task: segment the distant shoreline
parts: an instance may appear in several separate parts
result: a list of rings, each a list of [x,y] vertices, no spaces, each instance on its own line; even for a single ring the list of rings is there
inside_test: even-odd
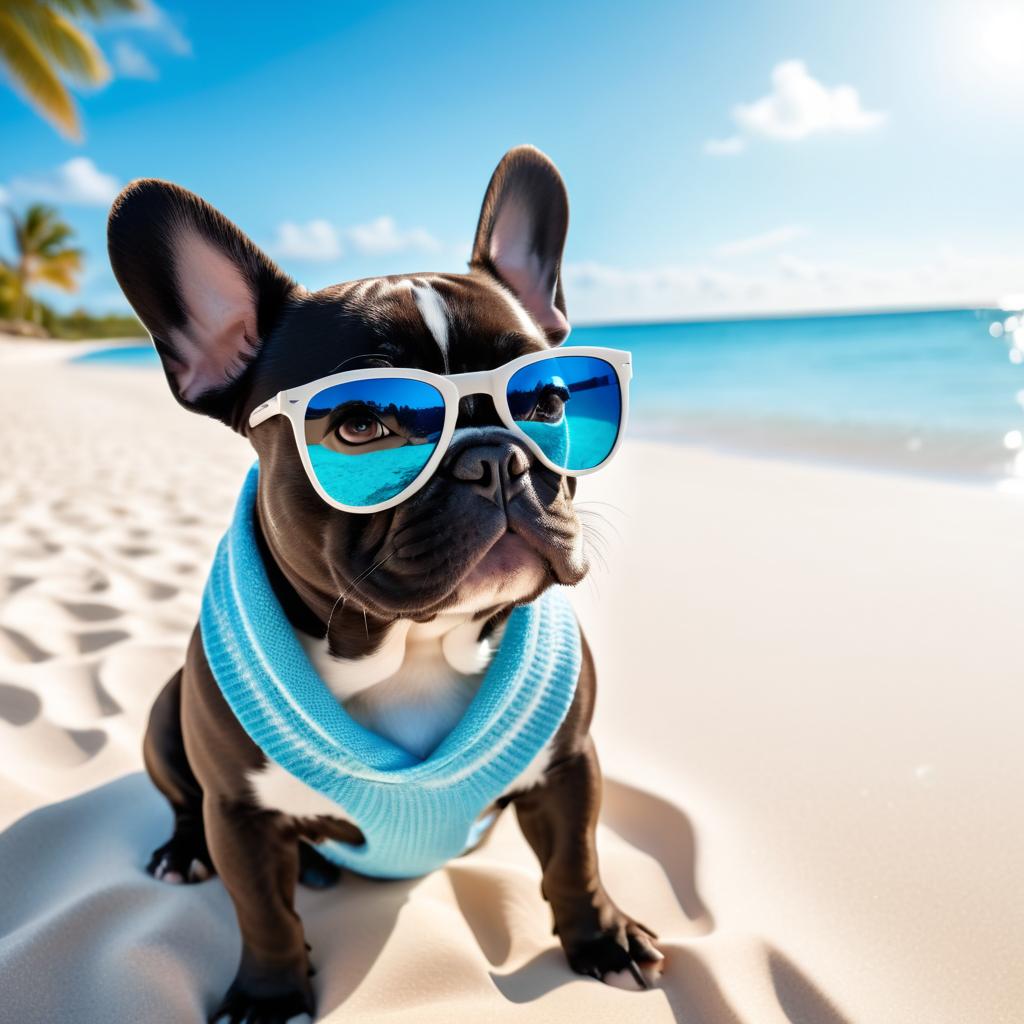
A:
[[[802,321],[818,319],[857,319],[881,316],[912,316],[954,313],[1011,313],[1019,311],[1017,307],[1004,305],[992,299],[974,304],[962,304],[919,306],[892,306],[783,310],[742,313],[723,312],[664,318],[660,317],[652,318],[572,321],[575,330],[685,326],[742,323],[763,321],[770,322]],[[63,344],[97,343],[122,344],[146,344],[149,340],[145,335],[90,338],[34,338],[0,332],[0,341],[30,343],[35,341],[56,342]]]
[[[946,306],[901,306],[858,308],[860,307],[741,313],[704,314],[691,317],[629,320],[574,321],[574,330],[584,330],[594,328],[658,327],[686,326],[757,322],[762,321],[779,322],[821,319],[857,319],[878,316],[909,316],[956,313],[1011,313],[1016,311],[1016,307],[1007,307],[996,302],[986,302],[977,304],[966,304],[959,303]]]
[[[959,308],[691,321],[582,327],[569,342],[629,348],[635,353],[630,436],[784,461],[836,465],[979,486],[1024,490],[1024,375],[1016,327],[995,307]],[[160,366],[148,337],[84,342],[17,340],[2,347],[17,358],[52,358],[80,364],[85,370],[152,371]],[[1000,332],[989,330],[996,323],[1007,324]]]

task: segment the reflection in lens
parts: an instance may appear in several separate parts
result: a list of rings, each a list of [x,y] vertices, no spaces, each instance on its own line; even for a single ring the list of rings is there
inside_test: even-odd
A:
[[[355,507],[373,506],[393,498],[416,480],[435,451],[443,427],[445,410],[443,397],[437,389],[426,382],[395,378],[381,378],[346,382],[321,391],[309,401],[305,419],[305,439],[314,474],[324,491],[336,501]]]
[[[529,364],[512,376],[506,389],[509,408],[516,423],[540,448],[553,463],[565,469],[582,470],[595,468],[609,456],[615,444],[621,420],[621,397],[616,371],[608,362],[594,357],[565,355]]]

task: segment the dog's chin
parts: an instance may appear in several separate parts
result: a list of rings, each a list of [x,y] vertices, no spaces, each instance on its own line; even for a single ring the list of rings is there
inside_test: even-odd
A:
[[[557,567],[574,560],[560,557],[559,552],[543,552],[518,534],[508,530],[481,553],[468,559],[463,572],[453,574],[448,585],[426,591],[420,590],[415,596],[408,575],[399,581],[391,581],[386,573],[381,573],[367,586],[362,587],[355,603],[365,605],[368,612],[382,618],[409,618],[415,621],[428,621],[441,614],[474,615],[510,604],[532,600],[550,585],[560,582],[562,574]]]
[[[516,533],[506,532],[490,548],[456,586],[447,603],[446,611],[457,614],[473,613],[511,603],[535,596],[555,579],[551,567],[535,549]]]

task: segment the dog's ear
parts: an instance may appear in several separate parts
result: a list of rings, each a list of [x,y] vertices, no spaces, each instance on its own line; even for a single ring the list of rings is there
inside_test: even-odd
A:
[[[570,331],[560,277],[562,255],[568,227],[568,198],[564,183],[556,167],[547,156],[532,146],[520,146],[509,151],[500,162],[491,179],[482,205],[470,266],[488,271],[496,276],[514,292],[524,307],[555,344],[563,341]]]
[[[241,380],[291,295],[298,286],[222,214],[195,194],[170,183],[148,179],[130,183],[115,200],[108,221],[108,250],[113,271],[126,297],[151,335],[175,398],[185,407],[231,423]]]

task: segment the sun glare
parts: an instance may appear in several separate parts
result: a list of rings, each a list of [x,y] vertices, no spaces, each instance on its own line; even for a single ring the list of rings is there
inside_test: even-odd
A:
[[[972,26],[969,36],[972,44],[970,48],[988,70],[1002,74],[1009,73],[1020,75],[1024,64],[1024,3],[1019,0],[1006,0],[993,5],[971,5],[967,15]]]

